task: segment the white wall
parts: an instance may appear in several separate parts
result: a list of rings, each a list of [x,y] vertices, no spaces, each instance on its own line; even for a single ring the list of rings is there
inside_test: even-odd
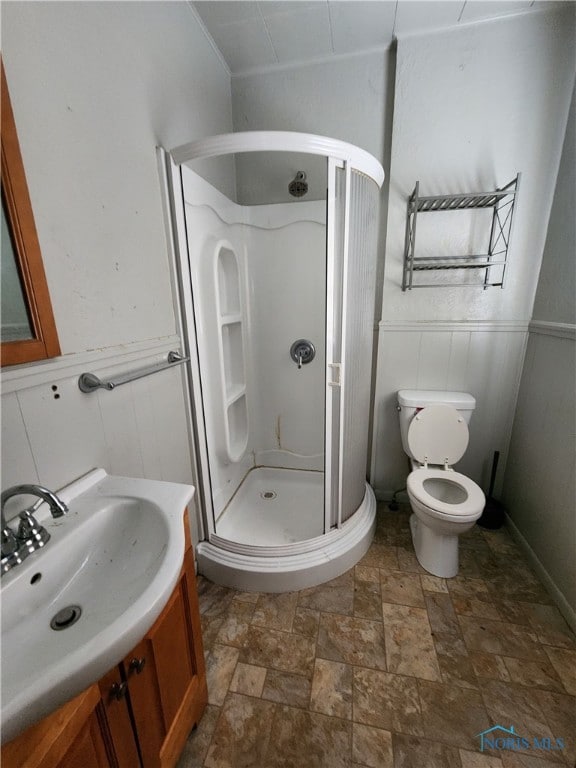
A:
[[[232,90],[234,125],[235,131],[258,130],[292,130],[327,136],[352,143],[371,153],[383,163],[385,152],[385,123],[389,116],[387,80],[389,74],[390,56],[388,51],[344,57],[323,62],[291,67],[253,74],[232,77]]]
[[[574,79],[574,19],[571,9],[515,17],[398,41],[385,274],[378,356],[372,474],[373,484],[382,497],[405,485],[406,465],[402,451],[396,409],[396,391],[401,388],[469,390],[478,400],[478,408],[472,419],[470,449],[460,468],[487,489],[493,451],[502,453],[496,493],[501,487],[526,338]],[[419,179],[422,194],[481,191],[508,183],[520,170],[523,174],[516,213],[505,288],[431,288],[402,292],[401,284],[407,198]],[[444,230],[443,214],[427,214],[440,235],[450,247],[451,233]]]
[[[375,438],[373,448],[372,484],[379,498],[389,498],[393,492],[405,487],[408,470],[407,459],[402,448],[397,410],[397,391],[405,388],[468,392],[476,398],[476,408],[472,416],[470,428],[470,441],[466,454],[456,468],[487,489],[494,450],[501,453],[495,495],[499,495],[508,447],[527,334],[525,325],[486,323],[412,323],[390,325],[382,324],[380,328],[375,413]]]
[[[576,484],[574,470],[576,463],[576,443],[574,429],[576,422],[575,388],[576,374],[576,326],[575,307],[576,241],[574,212],[576,208],[576,170],[574,159],[576,144],[576,103],[573,95],[539,280],[525,363],[521,383],[504,485],[504,499],[513,523],[530,549],[537,566],[555,594],[567,617],[576,627],[576,562],[574,556],[576,537]]]
[[[186,3],[13,2],[2,4],[2,51],[63,355],[169,335],[175,331],[166,242],[154,148],[158,144],[168,148],[193,139],[231,129],[230,81]]]
[[[541,321],[576,324],[576,246],[576,179],[576,95],[573,91],[571,104],[548,229],[544,253],[532,315],[533,321]]]
[[[563,11],[526,14],[398,41],[388,224],[382,320],[399,319],[419,322],[458,321],[529,321],[532,307],[574,79],[574,14],[571,7]],[[491,190],[512,180],[518,171],[523,173],[506,276],[506,289],[480,290],[469,288],[442,288],[401,292],[407,199],[419,179],[421,195]],[[443,214],[428,214],[438,232],[443,230]]]
[[[347,56],[325,61],[241,76],[232,76],[233,121],[235,131],[258,130],[289,130],[323,135],[349,142],[371,153],[381,162],[388,178],[392,119],[394,68],[394,54],[389,50]],[[377,277],[377,295],[380,296],[382,282],[388,182],[386,177],[381,194],[381,224],[379,238],[379,267]],[[249,184],[243,164],[238,162],[238,188],[242,192]],[[289,164],[285,171],[286,184],[290,179],[290,173],[295,169]],[[277,183],[278,164],[270,167],[277,174],[272,183]],[[379,300],[376,313],[379,318]]]
[[[185,403],[181,368],[175,368],[122,386],[110,392],[102,390],[92,394],[82,394],[78,387],[78,377],[84,370],[104,378],[156,364],[166,359],[167,352],[180,346],[180,339],[175,335],[161,340],[111,348],[104,352],[92,352],[71,356],[33,368],[23,376],[12,370],[3,376],[2,413],[2,488],[19,483],[39,483],[56,490],[96,467],[102,467],[112,474],[189,483],[193,480],[189,443],[185,420]],[[25,499],[16,496],[7,506],[8,519],[23,508]]]
[[[3,401],[2,487],[19,482],[40,482],[55,489],[97,465],[115,473],[191,482],[193,477],[180,368],[116,390],[95,395],[80,395],[75,381],[83,370],[105,373],[142,367],[180,345],[171,289],[169,263],[155,145],[170,147],[209,134],[231,131],[230,79],[186,2],[160,3],[11,2],[2,4],[2,52],[63,355],[61,360],[6,373]]]

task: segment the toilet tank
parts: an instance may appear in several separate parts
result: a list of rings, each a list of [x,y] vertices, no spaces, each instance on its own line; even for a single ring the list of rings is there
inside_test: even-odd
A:
[[[417,411],[427,406],[434,405],[447,405],[451,406],[460,412],[468,425],[477,400],[470,394],[461,392],[429,390],[405,390],[398,391],[397,396],[402,442],[405,453],[411,456],[407,440],[408,430],[411,420]]]

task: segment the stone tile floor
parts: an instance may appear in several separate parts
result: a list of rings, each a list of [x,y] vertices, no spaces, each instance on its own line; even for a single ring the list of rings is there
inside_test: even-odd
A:
[[[245,593],[220,587],[198,577],[210,701],[199,728],[191,734],[177,768],[317,768],[554,768],[574,764],[576,756],[576,639],[506,530],[486,531],[477,527],[460,539],[460,575],[447,581],[427,574],[417,562],[411,543],[407,506],[394,513],[379,505],[377,533],[369,551],[358,565],[329,584],[281,595]],[[480,752],[479,733],[498,724],[529,740],[529,749]],[[564,739],[565,749],[546,749],[557,738]]]

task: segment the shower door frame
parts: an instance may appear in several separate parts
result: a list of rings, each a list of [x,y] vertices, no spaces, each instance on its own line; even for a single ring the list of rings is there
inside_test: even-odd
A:
[[[319,549],[322,540],[331,530],[342,526],[342,417],[343,401],[342,394],[344,347],[345,341],[342,336],[345,318],[345,274],[348,267],[349,197],[351,169],[360,169],[381,187],[383,172],[379,163],[365,151],[341,141],[310,135],[285,132],[251,132],[242,146],[238,146],[238,134],[230,134],[188,144],[164,154],[169,223],[174,251],[176,293],[179,299],[178,314],[183,343],[189,358],[189,387],[193,406],[190,413],[199,488],[200,510],[203,527],[201,538],[222,549],[239,554],[253,555],[257,551],[266,556],[296,555]],[[190,159],[261,150],[291,152],[305,152],[326,157],[328,169],[326,232],[326,295],[325,424],[324,533],[314,538],[286,545],[264,547],[240,544],[218,536],[216,529],[202,386],[188,244],[182,174],[179,166]],[[344,172],[344,219],[342,223],[342,254],[336,254],[337,192],[336,177],[339,171]],[[340,290],[340,313],[336,323],[334,317],[335,289]],[[331,486],[335,463],[338,468],[337,488]],[[333,346],[338,324],[340,348]]]
[[[202,526],[200,540],[212,541],[216,532],[208,447],[198,343],[188,246],[188,235],[185,212],[184,188],[181,169],[166,152],[162,150],[168,210],[167,215],[173,250],[174,276],[174,292],[177,297],[178,322],[185,353],[189,360],[185,367],[188,373],[188,390],[190,394],[191,406],[188,415],[190,420],[192,440],[198,485],[196,489],[200,502],[198,506]]]
[[[342,489],[343,391],[345,350],[342,330],[345,324],[346,303],[344,278],[348,261],[349,204],[348,193],[350,178],[350,163],[328,156],[327,212],[326,221],[326,368],[325,421],[324,535],[333,528],[340,528],[342,524]],[[343,220],[339,221],[338,204],[340,200],[337,178],[342,172],[344,208],[340,213]],[[337,229],[340,224],[341,230],[340,237]]]

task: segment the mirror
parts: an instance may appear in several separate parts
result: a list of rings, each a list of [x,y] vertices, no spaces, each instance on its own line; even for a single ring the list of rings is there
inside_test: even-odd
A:
[[[2,199],[1,245],[0,252],[1,274],[1,320],[0,337],[2,342],[25,340],[33,338],[23,289],[18,267],[17,253],[12,242],[12,237],[6,214],[4,199]]]
[[[39,360],[60,355],[60,349],[24,170],[4,68],[0,62],[1,76],[1,172],[2,214],[0,259],[1,263],[1,362],[2,366]]]

